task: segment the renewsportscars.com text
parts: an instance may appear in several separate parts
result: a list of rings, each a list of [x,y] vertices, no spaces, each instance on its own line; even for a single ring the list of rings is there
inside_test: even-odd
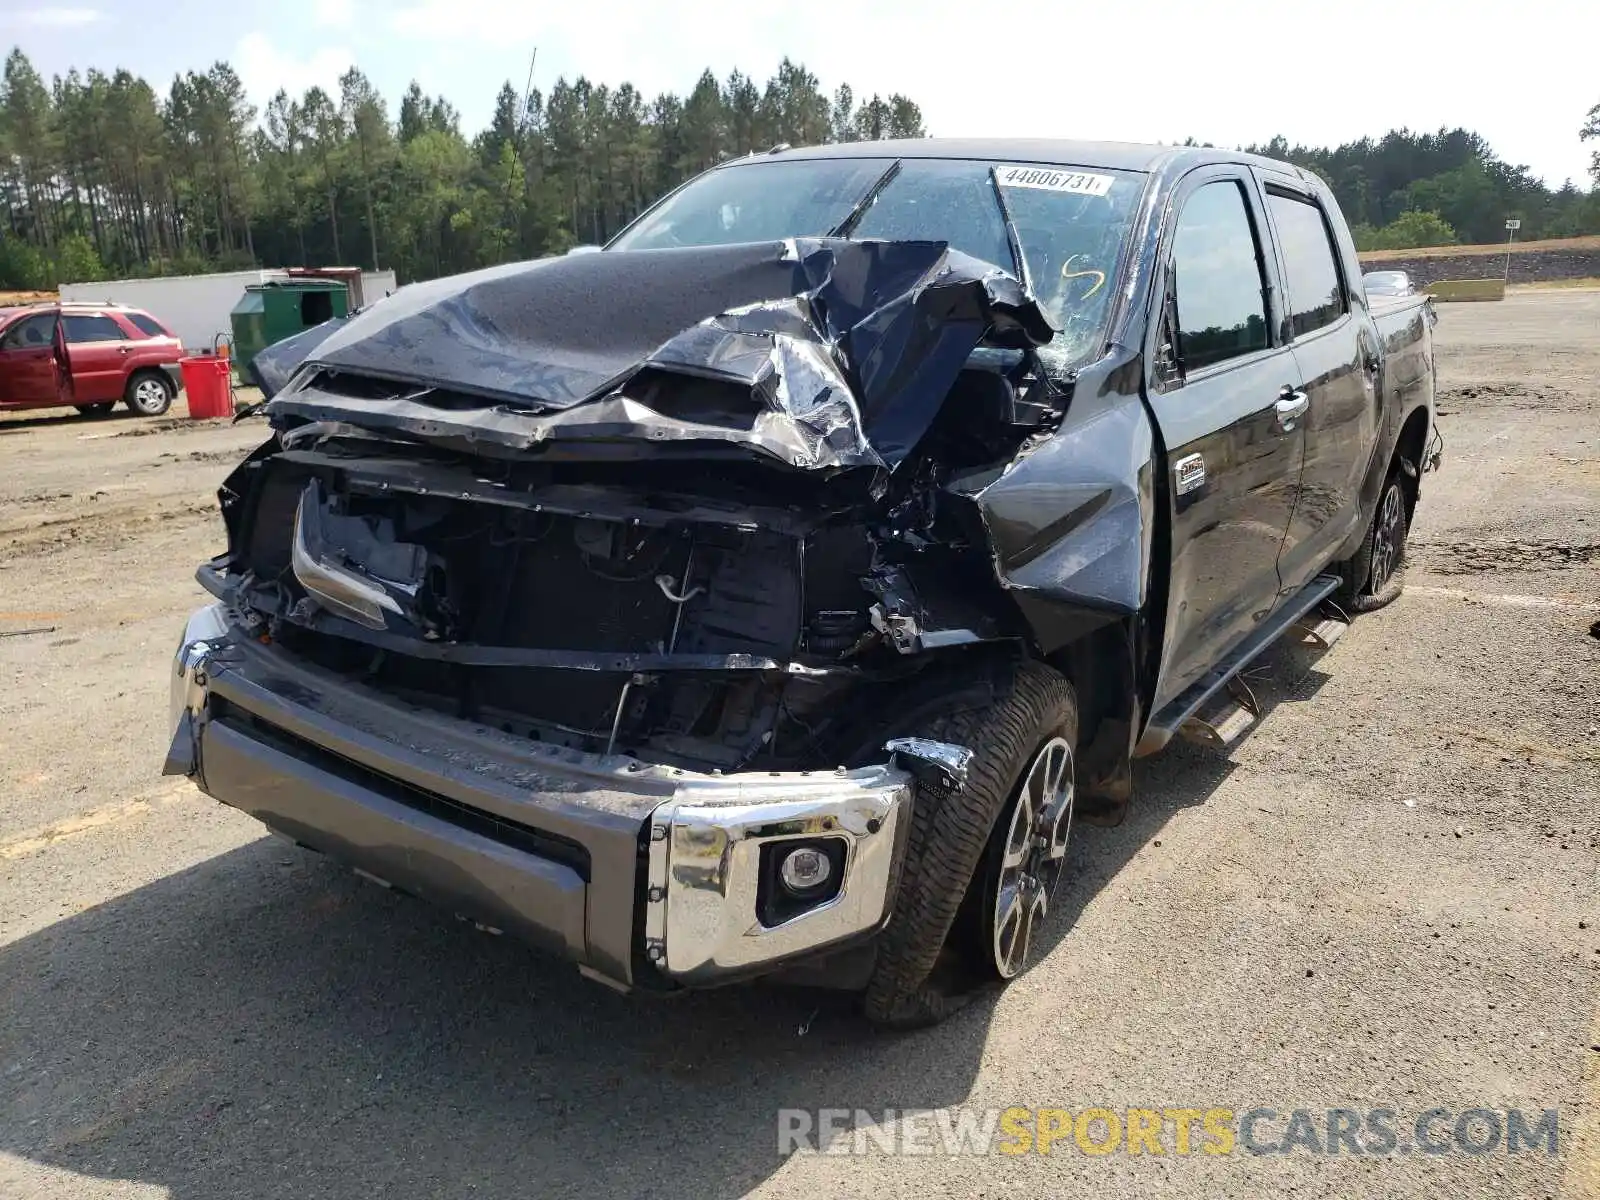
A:
[[[781,1109],[777,1116],[778,1153],[786,1155],[802,1150],[840,1155],[1019,1155],[1063,1153],[1091,1155],[1230,1155],[1234,1154],[1407,1155],[1558,1153],[1558,1110],[1474,1108],[1459,1110],[1437,1107],[1407,1115],[1390,1108],[1273,1109],[1268,1107],[1058,1108],[1012,1107],[1001,1109]]]

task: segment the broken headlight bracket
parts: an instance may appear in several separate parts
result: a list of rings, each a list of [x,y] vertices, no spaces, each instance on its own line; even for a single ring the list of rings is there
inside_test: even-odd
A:
[[[908,772],[921,783],[940,785],[952,790],[964,788],[975,753],[968,747],[922,738],[906,737],[893,739],[885,743],[884,749],[894,755],[893,764]]]
[[[898,566],[878,566],[862,581],[864,586],[879,598],[879,603],[872,605],[869,611],[872,626],[888,639],[899,654],[912,654],[922,649],[922,614],[908,579]]]

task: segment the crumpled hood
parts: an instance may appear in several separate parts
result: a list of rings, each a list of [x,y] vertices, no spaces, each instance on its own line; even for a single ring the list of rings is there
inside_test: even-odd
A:
[[[980,340],[1019,348],[1046,344],[1055,331],[1013,275],[937,243],[795,239],[781,242],[703,248],[593,253],[514,264],[407,287],[332,328],[315,330],[256,356],[257,375],[280,378],[305,363],[328,371],[301,371],[267,408],[270,416],[345,423],[514,453],[559,440],[735,443],[803,468],[895,465],[911,452]],[[339,388],[338,376],[361,376],[408,386],[387,393]]]

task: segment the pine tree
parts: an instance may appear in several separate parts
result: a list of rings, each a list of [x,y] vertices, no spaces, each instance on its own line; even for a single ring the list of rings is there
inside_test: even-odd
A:
[[[383,264],[409,280],[564,251],[576,243],[606,241],[660,196],[703,168],[775,145],[926,136],[921,110],[910,96],[863,93],[841,81],[830,93],[803,64],[785,58],[765,81],[735,69],[722,80],[706,70],[686,93],[645,96],[630,84],[561,79],[523,98],[510,81],[499,88],[489,126],[469,139],[451,102],[410,83],[394,114],[364,74],[353,68],[340,79],[336,97],[316,87],[296,96],[280,90],[259,114],[226,62],[175,77],[163,95],[131,71],[71,70],[47,83],[21,50],[12,50],[0,78],[0,287],[45,287],[96,272],[131,275],[203,271],[238,265]],[[1259,149],[1306,166],[1328,179],[1349,219],[1382,236],[1415,238],[1449,226],[1462,241],[1499,239],[1506,215],[1522,215],[1524,238],[1600,232],[1600,190],[1546,189],[1522,167],[1501,161],[1480,136],[1462,128],[1427,133],[1399,130],[1332,148],[1302,147],[1277,137]],[[1585,139],[1600,139],[1600,105],[1581,130]]]

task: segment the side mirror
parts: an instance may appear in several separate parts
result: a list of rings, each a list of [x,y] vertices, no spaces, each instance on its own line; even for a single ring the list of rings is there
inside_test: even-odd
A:
[[[591,244],[583,244],[571,248],[565,253],[569,256],[590,253],[601,252],[602,246]]]

